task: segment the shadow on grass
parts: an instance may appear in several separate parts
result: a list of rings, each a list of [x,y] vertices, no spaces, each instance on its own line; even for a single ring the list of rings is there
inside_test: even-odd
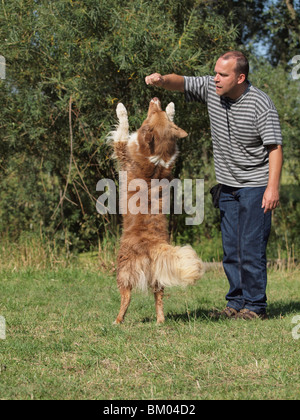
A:
[[[274,319],[279,318],[285,316],[296,314],[300,314],[300,301],[288,301],[290,302],[282,301],[269,303],[267,311],[269,319]],[[177,313],[170,312],[165,315],[165,319],[177,322],[180,321],[189,323],[196,319],[206,321],[215,322],[219,322],[219,319],[210,317],[210,313],[216,308],[209,310],[198,308],[197,310],[193,310],[189,312]],[[148,323],[155,322],[155,317],[154,315],[151,317],[147,317],[142,320],[143,323]]]
[[[282,316],[286,316],[291,315],[296,313],[300,314],[300,301],[277,301],[269,304],[267,310],[269,318],[276,318]]]
[[[211,311],[212,310],[207,310],[199,308],[200,309],[190,311],[190,312],[177,313],[169,312],[165,315],[165,319],[177,322],[180,321],[189,323],[196,319],[200,319],[204,321],[207,320],[211,321],[215,321],[215,319],[211,319],[209,315]],[[143,323],[155,322],[155,316],[151,316],[153,317],[147,317],[142,320]]]

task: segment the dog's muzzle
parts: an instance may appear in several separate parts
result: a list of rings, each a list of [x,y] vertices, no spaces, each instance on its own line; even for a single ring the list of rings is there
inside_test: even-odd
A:
[[[161,108],[161,104],[160,100],[156,97],[154,98],[150,101],[149,110],[149,111],[151,110],[153,111],[156,107],[158,111],[159,111],[163,110]]]

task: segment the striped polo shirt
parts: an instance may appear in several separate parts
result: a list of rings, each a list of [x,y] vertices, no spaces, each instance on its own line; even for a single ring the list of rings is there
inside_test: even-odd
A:
[[[235,187],[245,187],[266,186],[268,182],[269,170],[269,158],[267,145],[282,145],[282,139],[279,119],[277,111],[269,96],[249,83],[248,87],[244,93],[236,100],[220,96],[215,91],[214,77],[205,76],[203,77],[184,77],[185,95],[186,101],[197,101],[207,104],[210,119],[216,177],[217,181],[222,184]]]

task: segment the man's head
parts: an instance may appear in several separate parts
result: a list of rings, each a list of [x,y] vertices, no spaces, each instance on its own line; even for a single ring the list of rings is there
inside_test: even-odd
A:
[[[222,96],[226,96],[232,99],[237,99],[244,91],[246,89],[247,79],[249,71],[249,64],[247,59],[244,54],[238,51],[229,51],[221,56],[217,61],[215,67],[215,76],[214,80],[216,84],[216,91],[218,95]]]

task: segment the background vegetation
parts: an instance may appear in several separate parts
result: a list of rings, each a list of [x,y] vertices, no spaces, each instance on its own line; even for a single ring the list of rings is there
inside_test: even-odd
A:
[[[0,315],[6,322],[6,340],[0,340],[0,399],[299,399],[299,341],[291,333],[300,329],[293,322],[299,311],[299,202],[299,80],[292,78],[292,58],[300,54],[299,33],[300,4],[297,0],[246,1],[202,0],[1,0],[0,5],[0,54],[6,58],[6,80],[0,80]],[[149,100],[154,96],[160,97],[164,106],[171,100],[176,104],[176,123],[190,133],[189,137],[180,143],[181,154],[173,173],[177,178],[205,178],[205,220],[200,226],[188,227],[184,224],[185,215],[170,219],[170,233],[176,243],[191,242],[205,261],[222,260],[218,211],[212,207],[209,190],[215,183],[209,124],[206,108],[199,104],[185,104],[183,95],[146,87],[143,77],[153,72],[204,75],[213,71],[215,60],[227,49],[240,49],[248,54],[251,64],[250,81],[270,95],[279,112],[284,140],[285,161],[281,192],[281,206],[275,212],[268,257],[276,261],[276,268],[268,272],[269,322],[224,321],[214,322],[207,315],[212,308],[223,308],[228,285],[222,270],[209,271],[194,288],[167,290],[165,300],[166,324],[156,327],[152,296],[135,294],[124,326],[112,326],[120,301],[114,273],[121,221],[118,215],[99,216],[96,211],[96,183],[102,178],[118,179],[106,137],[116,122],[115,107],[120,100],[127,106],[132,131],[138,128],[145,116]]]
[[[166,92],[147,87],[143,77],[153,72],[201,75],[212,73],[217,57],[226,50],[237,48],[246,52],[252,62],[250,80],[270,95],[279,111],[285,143],[285,167],[282,190],[281,208],[276,211],[270,254],[274,259],[280,251],[287,258],[293,258],[299,248],[299,173],[298,169],[300,125],[299,118],[299,81],[291,78],[291,60],[299,51],[299,1],[266,1],[160,0],[77,0],[6,0],[0,4],[0,54],[6,58],[6,79],[0,82],[0,236],[11,242],[21,242],[34,234],[53,245],[64,248],[67,254],[95,249],[104,240],[118,241],[121,219],[117,216],[100,216],[95,209],[97,180],[104,178],[118,179],[105,138],[116,122],[115,107],[120,100],[128,108],[131,130],[138,128],[145,115],[149,100],[156,94],[165,106],[171,99],[177,106],[176,122],[189,133],[189,138],[180,144],[181,155],[174,172],[176,177],[205,178],[205,219],[202,225],[187,229],[183,219],[170,220],[170,231],[174,240],[178,242],[192,241],[206,260],[220,259],[219,214],[211,205],[209,190],[215,182],[209,124],[206,108],[199,104],[186,104],[182,94]]]

